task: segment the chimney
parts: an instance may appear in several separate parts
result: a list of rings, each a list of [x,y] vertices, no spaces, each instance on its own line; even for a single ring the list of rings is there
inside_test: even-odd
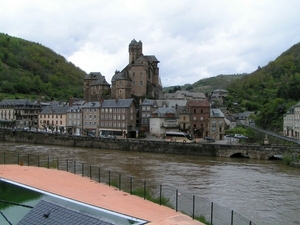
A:
[[[70,107],[73,106],[73,98],[71,97],[69,97],[69,105]]]

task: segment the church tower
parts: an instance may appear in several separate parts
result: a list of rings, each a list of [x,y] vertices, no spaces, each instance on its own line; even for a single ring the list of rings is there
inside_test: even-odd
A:
[[[143,55],[142,50],[142,43],[141,41],[137,42],[134,38],[129,45],[129,64],[131,64],[138,58]]]

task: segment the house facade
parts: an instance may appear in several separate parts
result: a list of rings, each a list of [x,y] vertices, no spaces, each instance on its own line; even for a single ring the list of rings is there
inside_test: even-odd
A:
[[[39,103],[24,99],[5,99],[7,100],[2,100],[0,103],[0,120],[6,121],[6,122],[10,121],[10,122],[14,121],[15,126],[20,129],[26,127],[38,127],[38,116],[42,109],[40,104]]]
[[[154,112],[151,113],[150,122],[150,133],[153,135],[160,137],[164,136],[165,132],[170,131],[179,131],[179,123],[178,125],[179,117],[176,108],[170,107],[164,107],[156,109]]]
[[[300,136],[300,118],[299,120],[300,114],[300,105],[298,102],[298,104],[291,107],[288,110],[284,115],[283,118],[283,135],[288,137],[299,138]]]
[[[98,130],[100,122],[100,108],[101,104],[100,101],[93,101],[91,102],[85,102],[82,106],[82,133],[83,135],[87,135],[91,134],[96,136],[97,134],[98,136]]]
[[[91,101],[97,101],[101,99],[102,98],[109,97],[110,93],[110,84],[106,81],[104,76],[99,72],[92,72],[85,76],[83,87],[83,92],[84,100],[88,102]]]
[[[81,135],[83,132],[83,118],[82,105],[85,103],[83,102],[78,102],[80,103],[70,105],[66,113],[67,129],[67,133],[77,135]]]
[[[197,138],[203,138],[210,135],[209,119],[210,117],[210,105],[209,101],[205,100],[189,100],[187,104],[188,109],[190,114],[190,125],[192,130],[192,134]]]
[[[216,140],[222,140],[224,139],[225,131],[225,118],[223,112],[219,109],[211,109],[210,112],[210,118],[209,122],[210,126],[209,127],[210,133],[210,137],[211,137]]]
[[[38,121],[39,127],[37,127],[41,130],[49,131],[50,130],[64,133],[67,129],[67,121],[66,117],[68,108],[69,110],[69,105],[53,105],[48,107],[44,107],[38,117]]]
[[[136,119],[137,107],[134,99],[115,99],[113,100],[105,100],[101,102],[100,107],[100,123],[98,129],[98,134],[110,134],[120,136],[124,136],[124,135],[136,130]]]

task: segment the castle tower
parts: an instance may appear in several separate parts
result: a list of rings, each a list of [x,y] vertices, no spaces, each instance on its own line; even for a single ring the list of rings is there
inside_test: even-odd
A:
[[[134,38],[129,45],[129,64],[134,63],[132,62],[138,58],[143,55],[142,50],[142,43],[141,41],[137,42]]]

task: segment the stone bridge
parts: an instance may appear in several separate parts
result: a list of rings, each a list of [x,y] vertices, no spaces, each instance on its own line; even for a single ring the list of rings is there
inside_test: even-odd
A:
[[[298,154],[300,154],[300,149],[299,147],[283,145],[261,145],[257,144],[255,145],[251,144],[253,145],[222,145],[216,146],[216,150],[217,156],[224,157],[236,157],[234,156],[246,157],[254,159],[264,159],[266,160],[274,158],[279,158],[285,153],[292,152]]]

